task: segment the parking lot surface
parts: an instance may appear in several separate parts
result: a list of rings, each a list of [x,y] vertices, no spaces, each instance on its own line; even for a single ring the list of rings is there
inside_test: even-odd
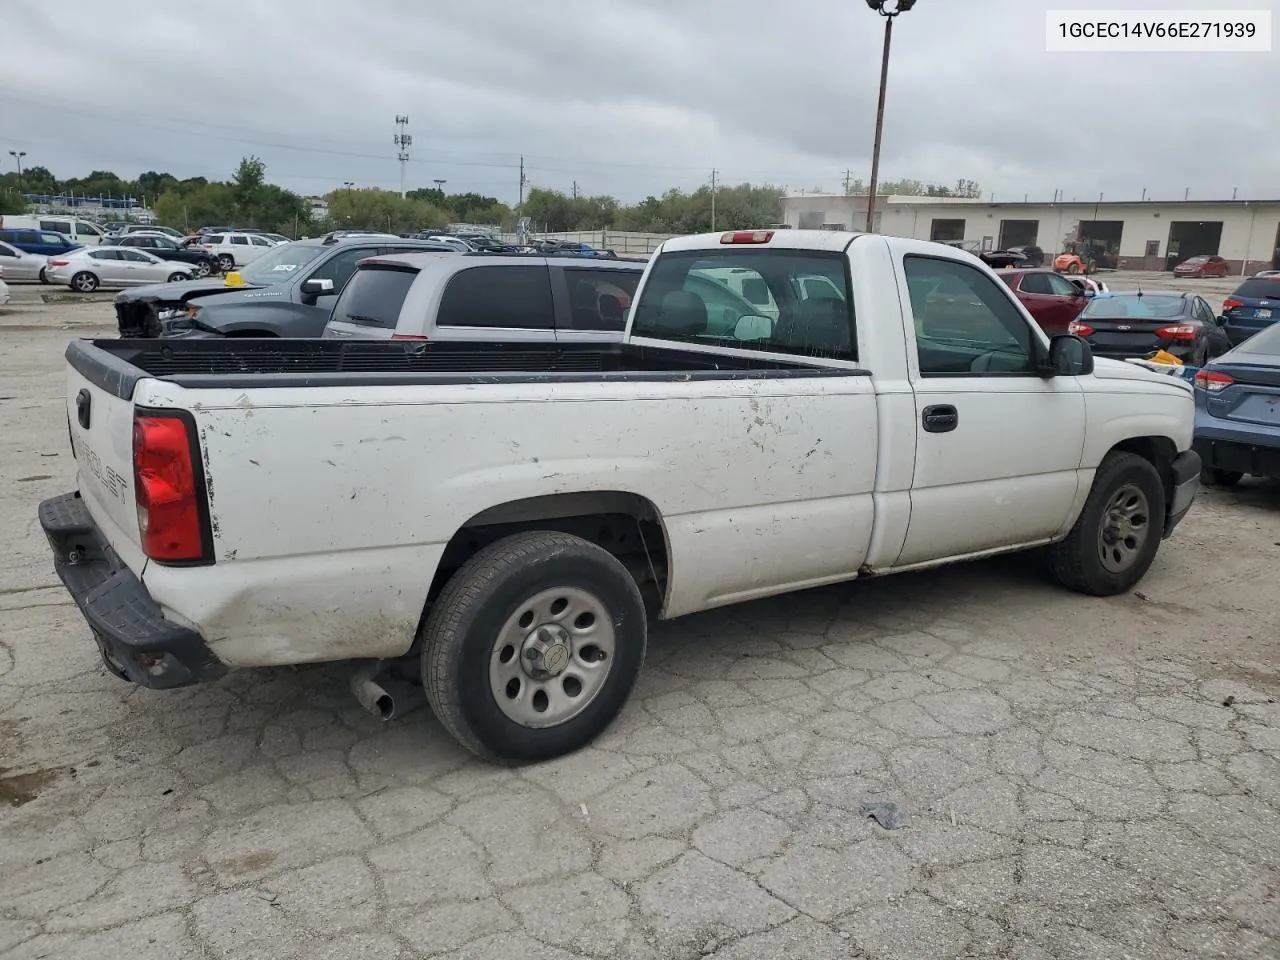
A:
[[[855,958],[1230,958],[1280,957],[1280,598],[1272,588],[1280,552],[1280,485],[1253,481],[1203,494],[1136,593],[1107,600],[1054,589],[1027,556],[812,591],[655,625],[641,685],[619,721],[589,749],[552,763],[512,769],[477,762],[444,733],[407,680],[397,691],[404,712],[384,725],[354,704],[343,665],[235,673],[214,685],[161,693],[132,687],[106,674],[80,615],[57,584],[34,514],[39,500],[75,486],[65,427],[61,354],[69,336],[110,335],[110,303],[42,305],[27,292],[17,308],[0,312],[0,532],[7,547],[0,584],[0,957],[13,958],[408,960],[412,958]],[[890,831],[864,814],[865,803],[890,803],[908,822]]]

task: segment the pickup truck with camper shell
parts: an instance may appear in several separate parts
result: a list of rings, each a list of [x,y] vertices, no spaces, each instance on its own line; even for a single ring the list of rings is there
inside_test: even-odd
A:
[[[1101,597],[1137,584],[1197,494],[1201,460],[1192,450],[1192,385],[1121,361],[1096,360],[1078,336],[1046,337],[992,269],[946,244],[844,232],[759,229],[668,239],[646,267],[620,343],[480,343],[435,341],[158,339],[74,341],[67,348],[67,416],[79,489],[41,503],[38,514],[60,576],[84,615],[108,670],[138,684],[161,689],[214,679],[235,668],[352,660],[352,689],[367,708],[389,717],[395,704],[376,676],[389,662],[416,657],[430,705],[449,733],[484,757],[531,762],[578,749],[607,727],[625,703],[642,666],[650,622],[799,589],[1040,547],[1054,578],[1071,590]],[[708,284],[744,274],[768,287],[767,313],[737,294],[713,306]]]

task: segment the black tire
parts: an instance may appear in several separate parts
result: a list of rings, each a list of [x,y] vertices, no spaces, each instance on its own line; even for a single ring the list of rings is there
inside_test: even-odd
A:
[[[1245,473],[1238,471],[1232,471],[1213,468],[1205,468],[1202,472],[1202,479],[1205,483],[1216,486],[1227,487],[1236,486],[1243,478]]]
[[[229,273],[235,269],[235,262],[233,257],[228,254],[220,254],[217,258],[219,270],[224,273]]]
[[[81,272],[73,275],[68,285],[74,290],[83,293],[89,293],[94,291],[98,288],[99,284],[98,278],[90,272]]]
[[[201,279],[209,276],[217,268],[207,259],[201,259],[195,265],[195,277]]]
[[[41,268],[39,272],[38,279],[41,284],[51,284],[46,275],[46,268]]]
[[[188,280],[189,278],[186,274],[175,272],[167,277],[167,282],[171,283],[178,282],[182,282]]]
[[[615,557],[593,543],[564,533],[535,531],[510,536],[479,551],[452,576],[434,604],[423,629],[422,676],[428,700],[439,721],[463,746],[485,759],[532,763],[565,754],[584,746],[610,725],[627,701],[643,664],[647,639],[646,612],[635,579]],[[503,630],[536,595],[560,588],[592,594],[608,613],[614,641],[611,663],[601,685],[580,712],[552,726],[530,727],[511,719],[498,704],[489,675],[504,652],[497,647]]]
[[[1080,267],[1077,263],[1073,262],[1068,265],[1066,272],[1071,275],[1078,275],[1080,272]]]
[[[1066,539],[1049,548],[1048,555],[1053,576],[1060,584],[1076,592],[1097,596],[1111,596],[1125,592],[1141,580],[1154,560],[1162,538],[1165,516],[1165,493],[1160,475],[1149,461],[1135,454],[1124,452],[1114,452],[1107,455],[1097,470],[1092,488],[1079,517]],[[1145,520],[1145,536],[1135,549],[1123,549],[1129,564],[1122,569],[1113,569],[1103,560],[1103,542],[1104,530],[1114,498],[1131,488],[1137,488],[1146,499]]]

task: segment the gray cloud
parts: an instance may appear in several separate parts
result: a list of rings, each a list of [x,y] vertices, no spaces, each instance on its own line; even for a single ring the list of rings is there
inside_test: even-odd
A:
[[[408,113],[414,140],[411,187],[447,178],[449,190],[476,190],[514,201],[521,153],[533,184],[637,198],[670,186],[696,187],[717,167],[723,180],[837,188],[844,169],[868,177],[882,25],[858,0],[486,0],[479,4],[450,0],[278,0],[242,7],[236,16],[205,16],[198,5],[114,0],[6,0],[5,56],[0,59],[0,157],[16,147],[64,177],[104,168],[129,176],[148,169],[225,178],[243,153],[260,154],[272,179],[305,193],[325,192],[345,182],[397,187],[393,116]],[[975,179],[999,198],[1048,197],[1056,187],[1078,197],[1183,196],[1280,195],[1273,159],[1280,149],[1272,102],[1280,75],[1275,54],[1048,54],[1044,50],[1045,9],[1104,7],[1095,0],[923,0],[896,25],[881,174],[929,180]],[[1204,9],[1204,0],[1125,0],[1129,9]]]

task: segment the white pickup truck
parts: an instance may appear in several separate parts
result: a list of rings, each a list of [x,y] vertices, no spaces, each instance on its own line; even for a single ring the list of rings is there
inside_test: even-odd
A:
[[[646,269],[620,345],[305,341],[73,341],[66,350],[69,423],[80,489],[41,504],[39,515],[61,577],[86,617],[109,670],[132,682],[161,689],[216,678],[228,669],[350,659],[360,700],[386,717],[394,706],[375,676],[387,661],[417,656],[430,704],[450,733],[479,755],[527,762],[577,749],[606,727],[623,706],[643,664],[648,622],[807,587],[1044,546],[1053,575],[1068,588],[1095,596],[1122,593],[1139,580],[1197,493],[1201,462],[1192,450],[1192,386],[1129,364],[1098,360],[1076,336],[1047,340],[1005,285],[975,257],[946,245],[865,234],[793,230],[718,233],[666,241]],[[721,298],[705,280],[731,276],[768,289],[770,309],[756,315],[738,292]]]

